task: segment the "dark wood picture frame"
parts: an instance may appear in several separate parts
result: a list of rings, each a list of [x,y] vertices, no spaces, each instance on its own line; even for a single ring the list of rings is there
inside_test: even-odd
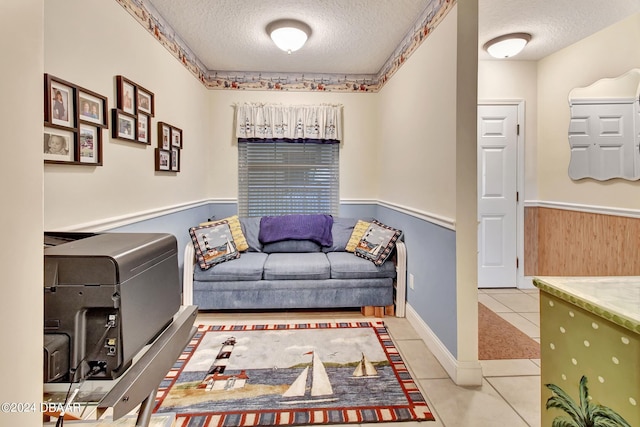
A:
[[[78,107],[78,118],[80,123],[90,123],[95,126],[106,128],[108,127],[108,102],[106,97],[86,89],[80,88],[78,90],[78,99],[77,103]]]
[[[44,120],[45,124],[57,126],[67,129],[77,129],[76,110],[76,100],[77,90],[76,86],[69,82],[46,73],[45,75],[45,91]]]
[[[136,136],[137,128],[137,117],[122,110],[118,109],[112,109],[112,138],[124,140],[132,142],[137,142]]]
[[[165,172],[171,172],[171,151],[157,148],[155,150],[155,170]]]
[[[182,131],[183,130],[172,125],[171,130],[171,147],[183,148]]]
[[[130,80],[120,75],[116,76],[116,95],[117,101],[116,108],[130,115],[136,114],[136,107],[135,103],[136,99],[136,84]]]
[[[84,164],[102,165],[102,128],[96,125],[83,123],[80,123],[78,134],[78,161]]]
[[[154,100],[154,93],[139,85],[136,85],[136,111],[138,114],[142,113],[152,117],[155,115]]]
[[[180,148],[176,147],[171,147],[171,159],[170,168],[172,172],[179,172],[180,170],[181,151]]]
[[[158,142],[158,148],[168,150],[171,148],[171,125],[164,122],[158,122],[157,126]]]
[[[136,134],[136,138],[137,142],[142,143],[147,145],[151,145],[151,116],[141,113],[137,113]]]

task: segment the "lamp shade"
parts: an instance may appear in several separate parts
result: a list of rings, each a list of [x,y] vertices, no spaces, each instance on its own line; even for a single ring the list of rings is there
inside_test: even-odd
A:
[[[277,47],[290,54],[303,46],[311,33],[310,27],[303,22],[289,19],[284,19],[282,20],[274,21],[267,26],[267,32]]]
[[[499,58],[508,58],[516,55],[522,51],[531,38],[531,35],[526,33],[514,33],[501,36],[493,39],[486,43],[485,42],[484,48],[492,57]]]

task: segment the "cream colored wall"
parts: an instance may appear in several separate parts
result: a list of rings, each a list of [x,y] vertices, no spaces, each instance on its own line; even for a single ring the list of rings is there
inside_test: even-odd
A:
[[[3,184],[0,190],[3,207],[0,211],[0,220],[3,225],[2,240],[0,247],[1,290],[4,302],[0,311],[0,340],[2,344],[0,352],[0,375],[3,385],[0,389],[0,402],[37,404],[37,410],[17,413],[0,412],[0,426],[42,426],[42,418],[39,404],[42,400],[42,370],[43,276],[41,261],[43,256],[42,237],[43,229],[42,198],[42,116],[43,106],[42,89],[43,57],[43,0],[3,0],[0,4],[0,50],[3,60],[0,88],[3,98],[0,108],[0,126],[3,132],[3,159],[0,175]]]
[[[538,198],[537,183],[537,116],[538,112],[537,89],[537,62],[531,61],[508,61],[487,60],[478,62],[478,101],[524,101],[525,117],[524,128],[525,132],[524,136],[525,158],[524,172],[525,200],[534,200]]]
[[[543,201],[590,205],[639,210],[640,206],[640,198],[638,194],[640,187],[640,181],[613,180],[601,182],[590,179],[572,181],[568,176],[568,168],[570,156],[568,141],[569,109],[567,99],[571,88],[587,86],[601,78],[618,76],[634,68],[640,67],[640,14],[636,14],[579,42],[545,58],[538,63],[538,176],[539,199]]]
[[[209,174],[208,197],[237,199],[237,145],[234,130],[234,104],[248,102],[281,103],[287,105],[316,104],[327,103],[342,104],[344,121],[343,136],[340,151],[340,196],[342,200],[377,200],[377,179],[379,175],[375,171],[379,142],[377,117],[378,94],[364,93],[339,93],[331,92],[323,93],[256,91],[216,91],[210,91],[212,155],[215,172]]]
[[[155,93],[155,116],[152,120],[150,146],[110,138],[112,128],[103,131],[103,166],[95,167],[60,165],[45,165],[44,204],[45,228],[49,230],[60,229],[201,200],[205,192],[202,184],[215,166],[209,160],[211,152],[211,139],[208,90],[115,1],[93,0],[46,0],[45,5],[45,37],[44,56],[45,72],[108,97],[109,109],[116,107],[115,75],[122,75]],[[183,146],[180,173],[154,172],[154,162],[158,121],[166,122],[183,129]]]
[[[380,180],[379,196],[380,200],[451,219],[455,218],[455,192],[456,172],[455,168],[456,138],[456,29],[455,12],[451,11],[447,16],[386,84],[380,92],[380,114],[376,120],[379,124],[381,142],[377,168],[386,178]]]

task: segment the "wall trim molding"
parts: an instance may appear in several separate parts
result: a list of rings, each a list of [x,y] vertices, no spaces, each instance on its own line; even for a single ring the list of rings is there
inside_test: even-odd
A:
[[[573,203],[538,200],[527,200],[525,203],[525,207],[537,207],[557,209],[599,214],[618,216],[636,218],[640,218],[640,210],[593,205],[589,205]]]
[[[408,302],[406,308],[406,318],[413,327],[429,349],[440,363],[443,367],[454,383],[460,386],[476,386],[482,384],[482,368],[479,361],[458,361],[451,353]]]
[[[376,203],[381,206],[396,210],[417,218],[443,227],[455,231],[456,229],[456,223],[455,219],[450,218],[437,214],[419,210],[398,204],[380,200]]]

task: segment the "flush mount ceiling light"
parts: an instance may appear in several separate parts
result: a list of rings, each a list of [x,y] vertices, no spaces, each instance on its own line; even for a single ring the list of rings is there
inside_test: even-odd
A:
[[[512,33],[495,38],[487,42],[483,47],[492,57],[499,58],[508,58],[516,55],[522,51],[527,43],[531,40],[531,35],[527,33]]]
[[[300,21],[289,19],[282,19],[273,22],[268,25],[266,29],[271,38],[278,47],[289,54],[301,48],[305,43],[311,33],[311,28],[306,24]]]

